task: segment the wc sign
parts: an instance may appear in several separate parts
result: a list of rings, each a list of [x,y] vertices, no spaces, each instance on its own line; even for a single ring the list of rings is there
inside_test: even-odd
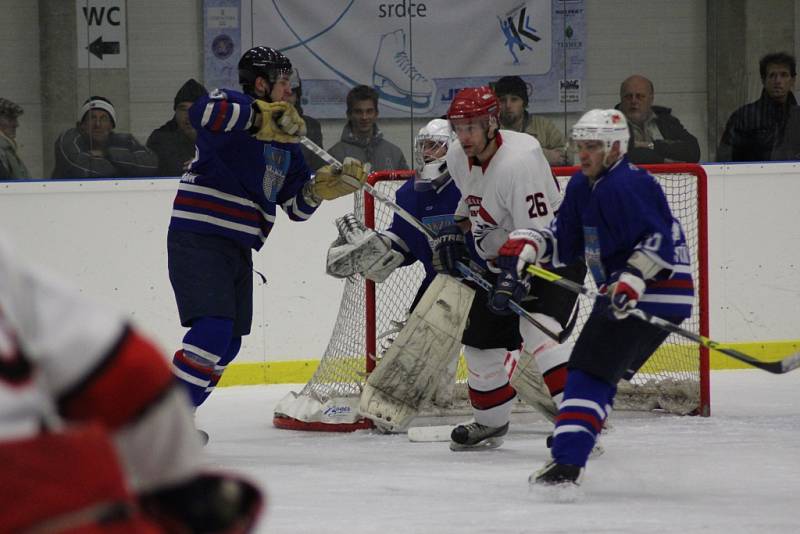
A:
[[[78,68],[127,68],[126,22],[125,18],[126,10],[125,0],[75,0],[77,27],[77,42]]]

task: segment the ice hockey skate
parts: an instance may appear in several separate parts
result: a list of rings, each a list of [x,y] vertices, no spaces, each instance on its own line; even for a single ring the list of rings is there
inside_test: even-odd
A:
[[[475,450],[483,450],[496,448],[503,444],[503,437],[507,434],[509,426],[508,422],[502,426],[498,427],[489,427],[476,422],[456,426],[451,433],[451,438],[450,449],[454,451]]]
[[[406,37],[403,29],[399,29],[392,32],[382,35],[373,67],[373,86],[379,92],[381,99],[390,104],[407,108],[426,110],[431,109],[435,87],[434,83],[416,69],[409,57],[406,45]]]
[[[548,486],[579,486],[583,476],[584,468],[575,465],[565,464],[559,464],[552,460],[543,467],[529,476],[529,482],[531,485]]]

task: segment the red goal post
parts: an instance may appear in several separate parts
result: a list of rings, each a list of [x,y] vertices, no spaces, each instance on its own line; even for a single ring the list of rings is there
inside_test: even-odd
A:
[[[375,367],[376,357],[381,351],[382,338],[390,339],[396,322],[403,320],[424,274],[420,264],[398,269],[383,283],[377,285],[358,276],[346,280],[337,318],[325,352],[314,375],[299,393],[292,392],[276,406],[273,421],[278,428],[306,430],[347,431],[370,427],[371,423],[357,415],[358,400],[366,376]],[[664,411],[710,415],[708,349],[690,344],[672,334],[630,384],[621,383],[615,408]],[[695,311],[683,327],[703,335],[708,336],[707,203],[706,174],[701,166],[692,164],[642,165],[656,176],[664,189],[675,216],[680,220],[687,234],[687,243],[693,253],[694,274],[697,290]],[[366,192],[355,195],[354,213],[370,228],[385,229],[391,222],[394,212]],[[394,199],[394,191],[414,175],[414,171],[381,171],[370,174],[369,183]],[[463,364],[457,377],[459,388],[464,390],[453,411],[468,411]],[[578,322],[570,340],[575,340],[592,304],[580,297],[581,308]],[[560,167],[552,169],[563,188],[578,167]],[[587,284],[592,285],[591,277],[587,277]]]

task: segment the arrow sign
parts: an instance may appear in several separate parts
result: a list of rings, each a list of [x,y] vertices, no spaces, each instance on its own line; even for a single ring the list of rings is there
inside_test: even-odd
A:
[[[88,50],[102,61],[104,55],[115,55],[120,54],[120,41],[110,41],[104,42],[102,36],[100,36],[88,45]]]

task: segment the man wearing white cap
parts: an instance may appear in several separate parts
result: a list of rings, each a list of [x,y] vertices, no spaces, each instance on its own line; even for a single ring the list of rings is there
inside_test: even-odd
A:
[[[107,98],[93,96],[86,100],[79,110],[76,128],[72,128],[60,135],[55,144],[55,168],[52,174],[52,178],[86,178],[152,176],[156,175],[158,166],[157,156],[137,141],[132,134],[113,132],[116,125],[116,114],[113,105]]]

